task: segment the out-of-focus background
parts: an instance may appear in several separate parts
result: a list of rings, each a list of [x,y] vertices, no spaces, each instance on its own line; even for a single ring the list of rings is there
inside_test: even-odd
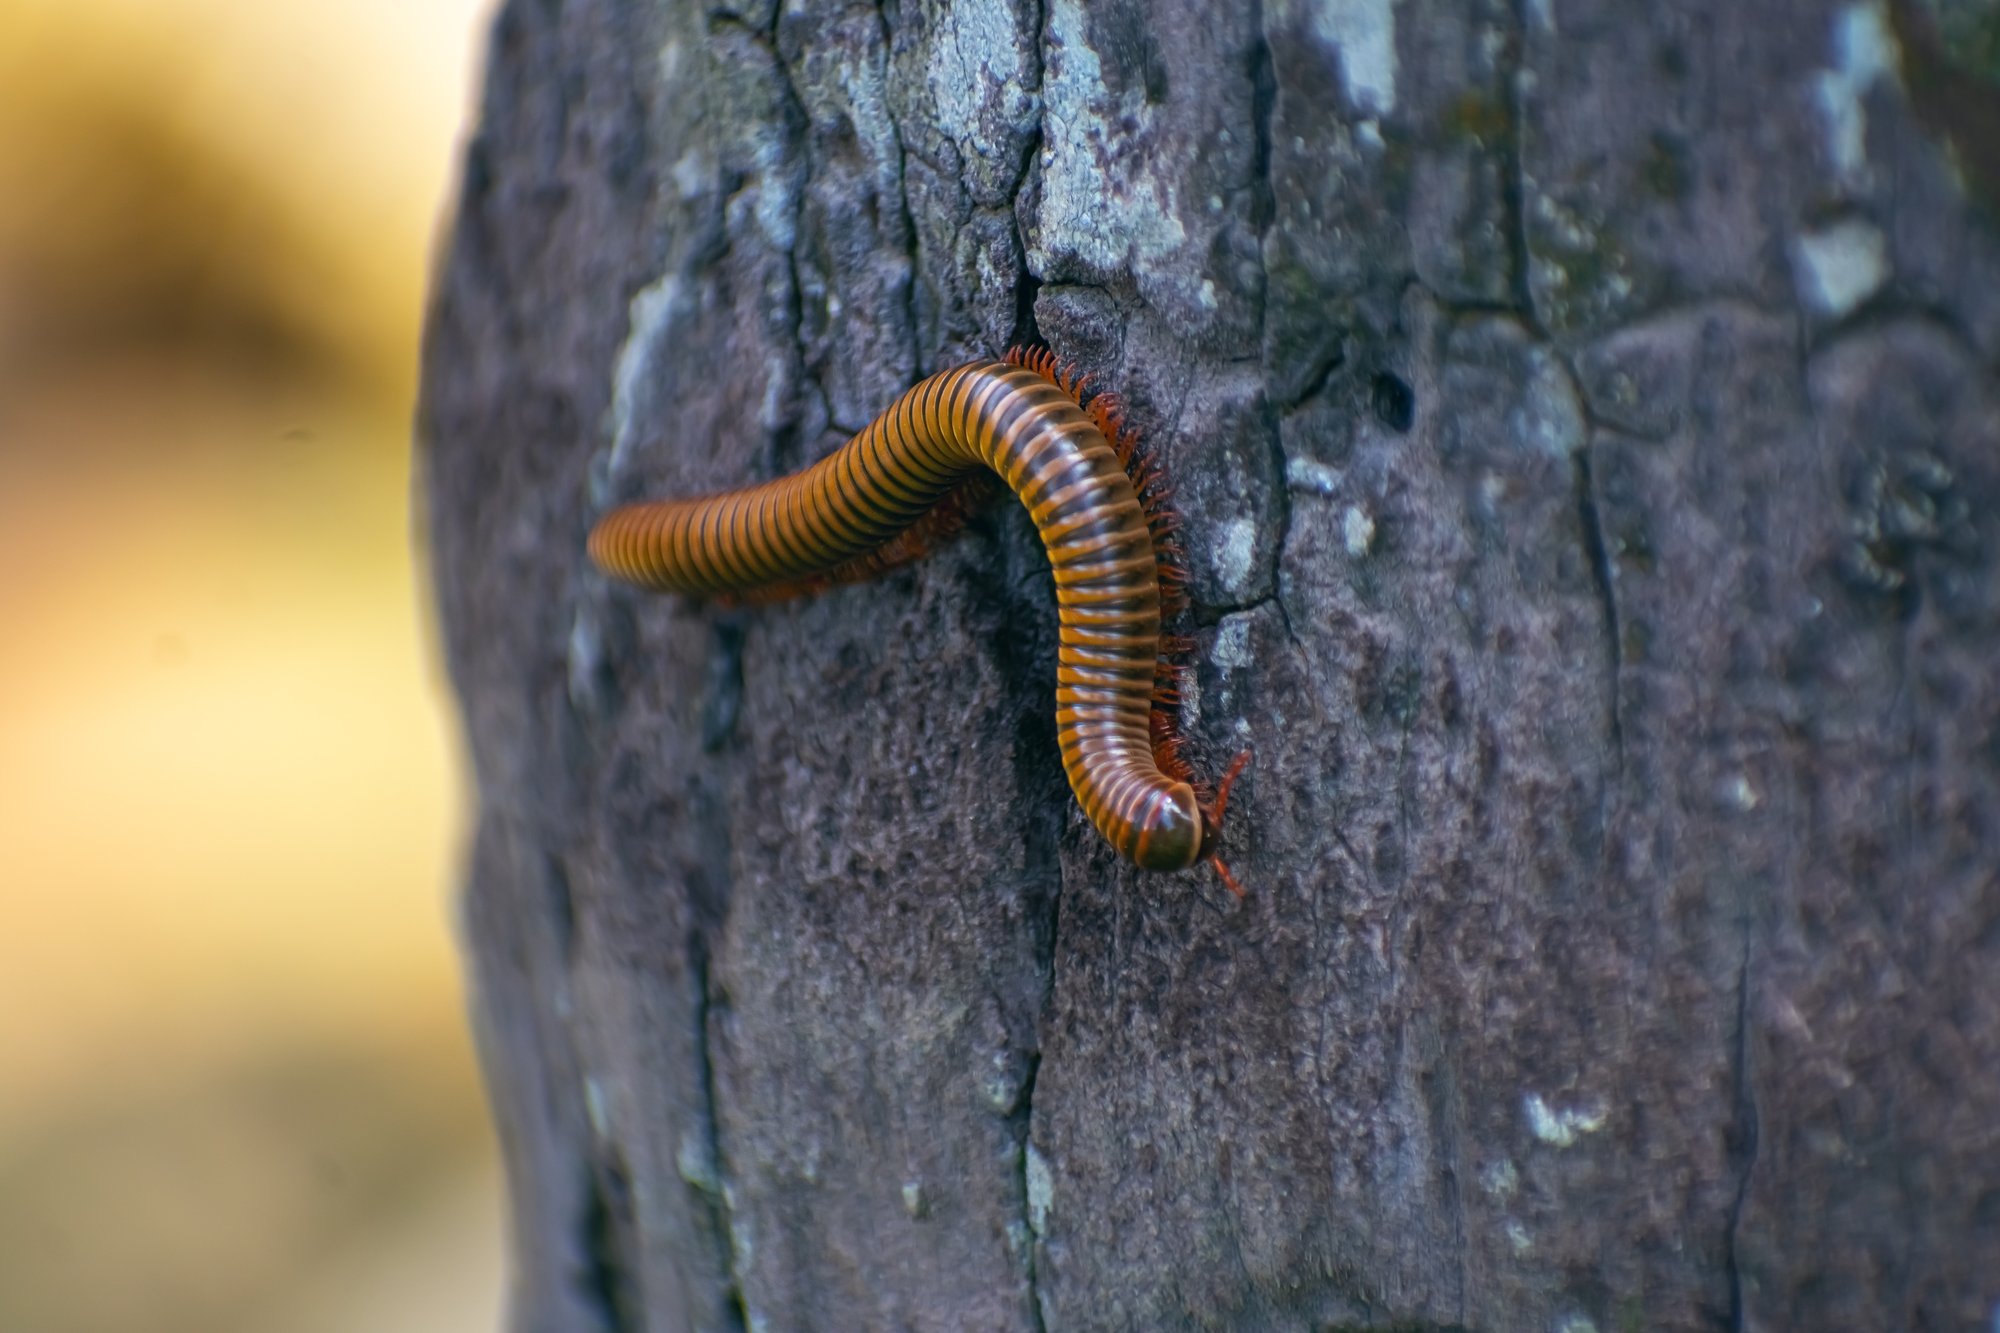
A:
[[[413,545],[408,441],[424,284],[467,120],[489,0],[8,0],[0,6],[0,1329],[12,1333],[493,1329],[502,1288],[500,1188],[463,1016],[450,902],[469,801]]]

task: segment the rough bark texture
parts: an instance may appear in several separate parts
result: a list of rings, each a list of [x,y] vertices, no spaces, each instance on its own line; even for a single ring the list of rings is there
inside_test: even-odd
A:
[[[1982,207],[1999,132],[1991,7],[1444,0],[1087,0],[748,4],[513,0],[502,15],[430,331],[422,432],[442,620],[481,789],[465,912],[479,1023],[514,1190],[518,1329],[1985,1329],[2000,1299],[2000,244]],[[1007,505],[913,571],[802,603],[730,614],[613,589],[583,559],[586,527],[610,500],[738,485],[819,457],[921,374],[1037,336],[1120,390],[1177,473],[1201,631],[1189,721],[1210,767],[1255,744],[1228,838],[1246,904],[1199,875],[1148,878],[1113,859],[1068,798],[1053,743],[1054,595],[1025,517]]]

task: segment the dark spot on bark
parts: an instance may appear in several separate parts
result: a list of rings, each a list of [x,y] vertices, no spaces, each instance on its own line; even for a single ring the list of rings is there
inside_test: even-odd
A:
[[[1498,142],[1506,135],[1511,123],[1510,111],[1502,101],[1477,90],[1462,93],[1446,110],[1446,128],[1454,136],[1473,139],[1486,143]]]
[[[1440,683],[1438,705],[1440,719],[1447,728],[1456,728],[1464,719],[1462,708],[1462,693],[1456,672],[1447,667]]]
[[[1115,1],[1091,10],[1088,41],[1099,57],[1101,74],[1107,89],[1116,95],[1136,85],[1142,88],[1148,105],[1164,103],[1170,90],[1166,61],[1155,34],[1155,26],[1143,4]]]
[[[742,655],[743,631],[739,624],[724,621],[715,626],[714,643],[710,654],[702,708],[702,748],[712,754],[721,749],[733,734],[740,714],[743,695]]]
[[[591,1172],[584,1213],[580,1223],[583,1263],[574,1280],[598,1312],[607,1333],[625,1333],[645,1327],[634,1282],[631,1247],[633,1221],[628,1170],[615,1150]]]
[[[1694,171],[1687,144],[1678,136],[1656,131],[1650,138],[1649,150],[1643,166],[1643,175],[1649,189],[1660,198],[1672,201],[1682,201],[1692,194]]]
[[[573,894],[565,867],[557,857],[549,856],[545,858],[545,882],[553,938],[558,952],[565,960],[569,959],[574,942],[576,921]]]
[[[1377,827],[1372,866],[1376,877],[1383,885],[1394,886],[1401,882],[1405,861],[1405,857],[1401,839],[1395,826],[1386,822]]]
[[[1384,371],[1375,376],[1371,390],[1371,406],[1378,420],[1388,428],[1400,434],[1409,430],[1414,423],[1415,411],[1415,398],[1413,389],[1397,375]]]
[[[1619,640],[1619,653],[1621,662],[1634,665],[1643,663],[1649,660],[1652,643],[1652,630],[1643,622],[1626,617],[1621,626]]]

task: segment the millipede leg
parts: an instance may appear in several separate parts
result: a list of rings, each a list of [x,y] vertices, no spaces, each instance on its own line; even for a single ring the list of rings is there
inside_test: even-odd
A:
[[[1252,749],[1246,748],[1235,757],[1219,784],[1212,811],[1212,818],[1219,825],[1224,816],[1231,787],[1241,773],[1251,761],[1254,753]]]

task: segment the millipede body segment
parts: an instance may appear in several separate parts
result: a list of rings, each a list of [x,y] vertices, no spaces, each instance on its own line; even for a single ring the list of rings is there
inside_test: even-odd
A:
[[[938,518],[983,470],[998,475],[1027,508],[1045,546],[1056,581],[1060,624],[1057,712],[1059,745],[1071,788],[1092,823],[1122,856],[1147,869],[1178,871],[1213,855],[1229,780],[1211,805],[1198,796],[1180,751],[1179,730],[1165,713],[1178,669],[1165,664],[1161,631],[1163,598],[1175,597],[1180,570],[1155,550],[1170,521],[1141,503],[1157,474],[1136,467],[1113,406],[1096,400],[1085,409],[1080,385],[1045,352],[1016,353],[1007,361],[978,361],[936,374],[905,392],[889,410],[826,459],[792,476],[709,497],[631,504],[606,514],[589,537],[589,555],[606,572],[649,588],[708,596],[811,587],[873,573],[911,555],[896,545]],[[1214,861],[1231,890],[1240,892],[1225,868]]]

